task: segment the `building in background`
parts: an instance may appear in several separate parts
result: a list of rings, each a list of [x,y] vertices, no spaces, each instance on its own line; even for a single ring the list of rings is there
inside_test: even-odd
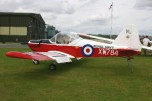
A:
[[[55,29],[55,27],[48,24],[46,24],[46,31],[45,29],[46,33],[45,38],[50,38],[54,36],[55,34],[59,33],[59,31]]]
[[[43,19],[40,14],[30,13],[10,13],[0,12],[0,42],[23,42],[27,41],[26,42],[31,39],[41,39],[45,38],[46,34],[45,36],[45,23]]]

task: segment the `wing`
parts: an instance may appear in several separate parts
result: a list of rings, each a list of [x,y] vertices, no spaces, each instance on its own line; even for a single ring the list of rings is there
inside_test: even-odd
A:
[[[52,60],[52,59],[44,55],[42,55],[36,52],[22,52],[10,51],[12,52],[8,52],[7,51],[6,56],[15,58],[19,58],[33,60],[41,60],[39,61],[44,60]]]
[[[78,35],[89,38],[92,38],[102,40],[107,41],[111,43],[115,40],[107,38],[106,38],[94,36],[85,34],[78,33]]]
[[[7,51],[6,56],[16,58],[26,59],[33,60],[37,60],[41,61],[46,60],[54,60],[58,63],[62,63],[71,62],[73,61],[69,58],[74,58],[74,57],[68,54],[62,52],[56,51],[42,52],[19,52],[11,51],[13,52],[8,52]]]

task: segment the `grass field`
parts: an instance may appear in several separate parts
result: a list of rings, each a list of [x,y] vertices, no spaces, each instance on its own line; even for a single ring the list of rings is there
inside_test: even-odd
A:
[[[13,50],[20,51],[31,51],[26,48],[1,48],[0,51],[0,101],[152,101],[152,57],[136,56],[133,62],[134,68],[134,72],[132,75],[129,70],[126,59],[120,58],[90,58],[79,60],[81,61],[74,60],[74,62],[70,64],[61,64],[57,65],[57,71],[52,71],[48,70],[48,66],[50,63],[50,61],[46,61],[42,62],[38,65],[34,65],[31,61],[27,60],[9,58],[5,56],[5,52]]]

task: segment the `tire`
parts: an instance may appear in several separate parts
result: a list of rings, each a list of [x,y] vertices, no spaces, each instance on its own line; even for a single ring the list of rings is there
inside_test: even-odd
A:
[[[50,64],[49,66],[49,70],[56,70],[56,65],[54,64]]]
[[[39,63],[39,61],[37,60],[33,60],[33,64],[38,65]]]

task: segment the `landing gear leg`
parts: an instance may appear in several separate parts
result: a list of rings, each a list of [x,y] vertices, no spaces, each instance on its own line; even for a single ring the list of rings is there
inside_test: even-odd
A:
[[[37,60],[33,60],[33,64],[38,65],[40,62]]]
[[[131,57],[129,57],[127,58],[128,66],[131,70],[131,73],[135,72],[134,71],[133,64],[132,66],[132,61],[130,61],[134,58]]]

